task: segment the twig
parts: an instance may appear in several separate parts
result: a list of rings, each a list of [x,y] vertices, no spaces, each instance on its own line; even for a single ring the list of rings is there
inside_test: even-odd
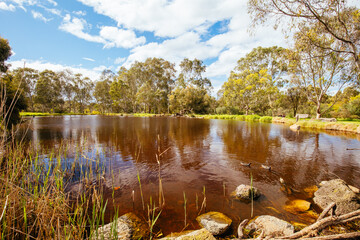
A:
[[[333,202],[329,204],[323,211],[320,215],[317,220],[318,221],[324,218],[331,209],[335,209],[334,208],[336,204],[337,203]]]
[[[308,238],[304,238],[302,239],[311,240],[328,240],[345,239],[358,239],[360,236],[360,232],[351,232],[353,233],[348,233],[332,235],[318,237]]]

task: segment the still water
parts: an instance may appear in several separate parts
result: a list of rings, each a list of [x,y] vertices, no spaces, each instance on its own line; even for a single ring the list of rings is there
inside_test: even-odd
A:
[[[360,187],[360,151],[346,149],[360,149],[359,136],[309,131],[294,132],[284,125],[245,122],[232,120],[214,120],[162,117],[143,118],[112,116],[63,116],[61,117],[36,117],[31,120],[30,127],[25,138],[44,151],[50,152],[66,141],[76,146],[86,145],[80,158],[93,159],[100,158],[105,167],[105,177],[104,198],[108,200],[107,222],[112,217],[114,206],[119,208],[119,215],[132,211],[140,217],[147,219],[147,211],[143,210],[138,179],[138,172],[141,180],[145,206],[149,203],[150,196],[158,204],[158,181],[159,167],[156,157],[160,152],[160,169],[165,199],[165,206],[156,225],[165,235],[173,231],[180,231],[184,229],[184,193],[187,200],[187,229],[195,229],[199,228],[195,220],[204,198],[203,192],[205,188],[206,202],[206,211],[219,211],[233,219],[233,231],[241,219],[250,218],[251,204],[234,200],[230,195],[237,185],[249,183],[252,175],[253,185],[259,189],[263,195],[260,199],[254,202],[254,216],[268,214],[290,221],[309,223],[311,219],[286,212],[283,208],[287,201],[296,198],[311,200],[302,190],[307,187],[317,184],[322,181],[340,177],[349,184]],[[299,192],[289,196],[280,189],[280,176],[290,186]],[[264,169],[261,165],[271,166],[271,171]],[[71,161],[76,157],[69,154],[67,161]],[[250,168],[240,163],[252,163]],[[133,205],[132,194],[133,190],[135,201]]]

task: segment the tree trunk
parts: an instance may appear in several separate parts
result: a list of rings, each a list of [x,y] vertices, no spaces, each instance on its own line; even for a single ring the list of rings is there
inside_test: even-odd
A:
[[[317,105],[316,114],[316,119],[320,119],[321,115],[320,106],[321,106],[319,102]]]

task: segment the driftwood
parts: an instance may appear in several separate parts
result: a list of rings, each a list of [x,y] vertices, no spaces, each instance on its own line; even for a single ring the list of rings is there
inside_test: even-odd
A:
[[[356,220],[360,220],[360,209],[349,213],[338,216],[334,216],[334,212],[336,205],[335,203],[331,203],[326,207],[320,215],[316,222],[306,227],[300,231],[293,234],[289,236],[273,238],[270,239],[295,239],[322,240],[345,239],[356,239],[360,238],[360,232],[356,232],[340,234],[324,236],[320,236],[309,237],[315,235],[319,231],[329,226],[333,225],[342,224]],[[242,230],[248,221],[246,218],[239,226],[238,229],[238,239],[243,239],[244,234],[243,234]],[[330,216],[324,217],[330,212],[328,211],[332,211]],[[261,235],[259,239],[267,239],[265,235],[265,238]],[[244,240],[250,240],[249,238]]]

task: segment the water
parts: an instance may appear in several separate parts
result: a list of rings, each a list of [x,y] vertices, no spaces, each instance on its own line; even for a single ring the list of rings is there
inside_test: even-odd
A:
[[[203,201],[203,191],[205,187],[206,201],[206,211],[220,211],[234,220],[233,231],[241,219],[250,218],[251,204],[237,201],[229,195],[240,184],[249,184],[252,174],[254,186],[260,189],[264,196],[254,202],[254,216],[268,214],[290,221],[309,223],[311,219],[289,213],[282,209],[285,203],[293,198],[309,199],[301,189],[317,184],[322,181],[340,177],[348,183],[356,187],[360,188],[360,151],[346,148],[360,148],[359,135],[338,135],[332,132],[301,131],[297,133],[290,130],[288,126],[262,123],[253,123],[230,120],[212,120],[162,117],[142,118],[111,116],[64,116],[62,117],[36,117],[32,119],[26,138],[49,153],[54,148],[58,148],[65,139],[75,145],[85,143],[88,147],[84,149],[86,158],[100,158],[106,169],[104,198],[108,200],[107,222],[112,217],[114,206],[119,207],[119,215],[132,211],[147,220],[147,210],[143,211],[137,174],[140,173],[145,205],[152,199],[158,206],[158,182],[159,166],[155,155],[166,151],[160,158],[160,167],[165,199],[165,207],[157,223],[157,230],[161,229],[164,235],[184,229],[184,192],[187,199],[187,229],[195,229],[199,228],[195,220]],[[280,190],[280,176],[289,186],[301,192],[289,196]],[[271,166],[272,171],[265,170],[261,165]],[[251,168],[241,165],[241,163],[252,163]],[[132,190],[135,194],[135,204],[132,203]],[[67,161],[71,162],[74,156],[69,155]]]

